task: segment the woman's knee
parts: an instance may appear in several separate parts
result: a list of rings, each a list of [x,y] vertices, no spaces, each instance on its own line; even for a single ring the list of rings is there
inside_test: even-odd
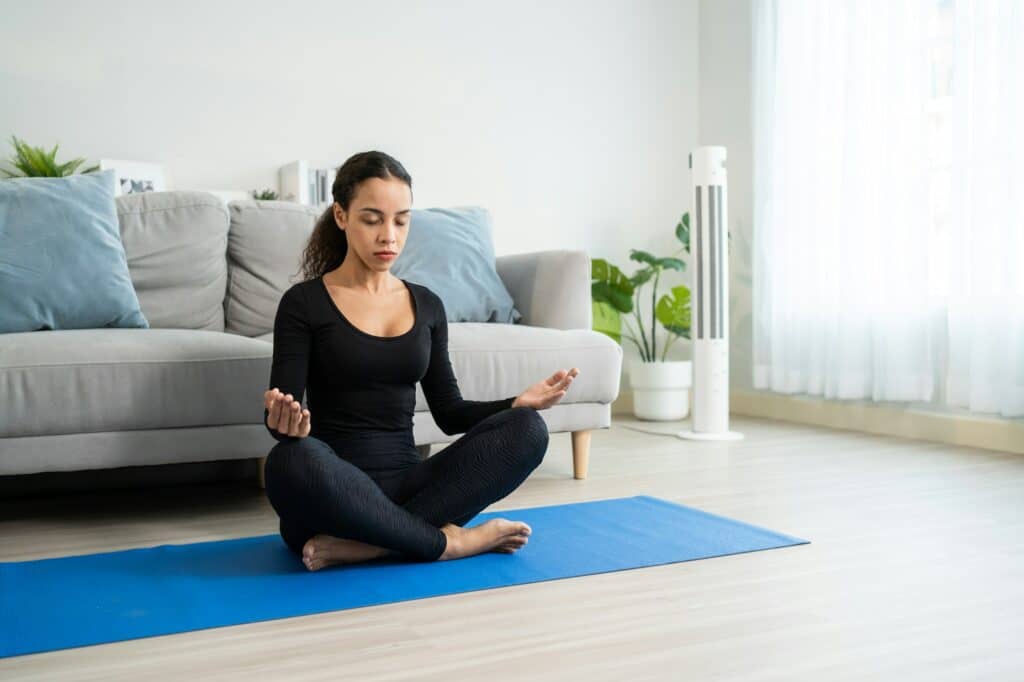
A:
[[[535,455],[538,462],[544,458],[549,442],[549,433],[546,421],[534,407],[518,407],[512,409],[513,415],[512,419],[517,439],[525,443],[528,452]]]
[[[265,493],[273,506],[278,509],[278,502],[288,503],[285,499],[299,493],[294,490],[299,482],[309,480],[308,471],[314,459],[325,451],[331,452],[330,447],[322,441],[311,437],[278,442],[268,453],[264,466]]]
[[[329,447],[325,442],[311,436],[307,436],[302,438],[295,438],[278,442],[268,453],[268,459],[275,454],[293,453],[297,450],[320,449]]]
[[[271,470],[280,470],[283,466],[299,464],[305,458],[326,451],[330,451],[330,447],[326,443],[308,435],[307,437],[278,442],[269,452],[266,459],[266,472],[269,476]]]

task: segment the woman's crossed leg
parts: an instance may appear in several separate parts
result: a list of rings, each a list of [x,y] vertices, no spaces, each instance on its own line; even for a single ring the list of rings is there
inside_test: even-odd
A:
[[[313,570],[334,563],[351,563],[389,555],[401,555],[420,560],[454,559],[487,551],[511,552],[525,544],[530,530],[526,524],[497,518],[468,530],[460,527],[492,503],[510,494],[541,463],[549,442],[546,424],[534,408],[510,408],[484,419],[436,455],[410,466],[380,482],[338,455],[324,441],[311,437],[279,443],[268,456],[265,469],[266,493],[281,520],[281,535],[287,545]]]

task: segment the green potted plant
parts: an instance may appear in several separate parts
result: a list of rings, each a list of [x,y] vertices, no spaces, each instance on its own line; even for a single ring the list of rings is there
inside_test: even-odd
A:
[[[689,388],[692,383],[692,361],[665,361],[665,354],[677,338],[690,338],[691,317],[689,288],[682,285],[673,287],[659,298],[658,289],[662,272],[668,270],[684,272],[687,264],[678,257],[682,252],[689,254],[689,215],[685,212],[674,230],[681,248],[671,256],[659,258],[645,251],[631,249],[629,258],[642,266],[629,278],[616,266],[601,258],[592,259],[592,284],[593,328],[620,343],[626,338],[638,349],[640,361],[630,365],[629,380],[634,398],[634,415],[641,419],[660,420],[684,419],[689,413]],[[658,359],[657,322],[667,332],[667,340]],[[651,284],[649,307],[641,305],[641,288]],[[645,307],[651,314],[647,322],[641,312]],[[635,326],[630,323],[629,313],[635,320]]]
[[[15,149],[15,156],[8,160],[9,165],[15,168],[17,172],[6,169],[1,169],[7,178],[26,177],[62,177],[72,175],[86,159],[80,158],[58,164],[55,159],[59,145],[55,145],[52,150],[48,152],[39,147],[33,147],[12,135],[11,141]],[[83,169],[83,174],[99,170],[99,165]]]
[[[253,199],[258,200],[278,200],[278,193],[270,189],[264,189],[260,191],[254,190],[250,191]]]

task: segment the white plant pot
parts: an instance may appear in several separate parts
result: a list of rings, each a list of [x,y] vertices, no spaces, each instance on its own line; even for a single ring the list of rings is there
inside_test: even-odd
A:
[[[689,391],[692,384],[692,361],[662,361],[648,362],[636,361],[630,366],[629,381],[633,394],[633,413],[639,419],[664,421],[685,419],[689,414]]]

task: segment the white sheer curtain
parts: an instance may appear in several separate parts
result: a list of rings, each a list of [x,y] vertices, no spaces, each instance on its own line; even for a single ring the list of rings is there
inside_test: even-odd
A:
[[[948,403],[977,411],[1011,417],[1024,416],[1024,178],[1024,2],[1018,0],[989,0],[954,3],[953,38],[953,154],[951,208],[953,235],[950,275]]]
[[[754,4],[754,387],[844,399],[935,401],[1005,416],[1024,416],[1024,220],[1024,144],[1022,136],[1024,78],[1022,0],[758,0]],[[935,93],[936,10],[953,6],[952,93]],[[935,113],[951,106],[948,128],[935,127]]]
[[[929,290],[931,234],[928,207],[926,124],[929,70],[925,41],[930,2],[882,0],[760,0],[754,3],[754,278],[753,282],[754,386],[781,392],[823,395],[827,398],[920,401],[932,399],[935,381],[934,317],[937,303]]]

